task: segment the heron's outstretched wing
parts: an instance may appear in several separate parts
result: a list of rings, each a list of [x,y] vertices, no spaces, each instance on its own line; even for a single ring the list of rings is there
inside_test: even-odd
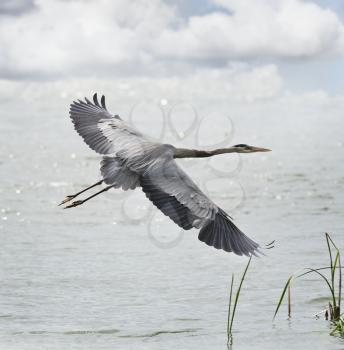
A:
[[[100,104],[96,94],[93,95],[93,103],[85,97],[85,102],[80,100],[71,104],[70,109],[70,116],[74,124],[76,131],[81,135],[85,142],[90,148],[99,153],[105,155],[122,153],[121,156],[125,158],[141,155],[147,147],[153,143],[142,135],[139,131],[128,125],[118,116],[110,114],[107,110],[105,103],[105,97],[102,96]]]
[[[255,254],[259,245],[250,239],[235,226],[226,213],[209,199],[177,164],[173,159],[161,158],[161,161],[154,166],[148,169],[140,178],[140,184],[144,193],[153,203],[158,208],[166,215],[170,217],[174,222],[184,229],[200,228],[199,239],[210,246],[240,255],[246,255]]]

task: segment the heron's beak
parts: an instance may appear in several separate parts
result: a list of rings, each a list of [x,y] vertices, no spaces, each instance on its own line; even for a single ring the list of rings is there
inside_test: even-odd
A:
[[[253,153],[254,152],[268,152],[272,150],[270,149],[258,147],[251,146],[253,147],[251,147]]]

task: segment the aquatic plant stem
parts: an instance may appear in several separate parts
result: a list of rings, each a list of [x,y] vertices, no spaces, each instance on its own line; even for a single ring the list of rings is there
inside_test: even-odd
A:
[[[288,288],[288,318],[291,318],[291,288],[289,283]]]
[[[232,335],[230,331],[230,320],[231,310],[232,298],[233,290],[234,278],[234,274],[232,274],[231,284],[230,289],[230,295],[228,307],[228,311],[227,326],[227,346],[230,344],[232,344]]]
[[[288,279],[284,287],[276,308],[273,320],[275,318],[285,297],[286,292],[288,291],[288,316],[290,319],[291,313],[291,297],[290,293],[292,280],[297,279],[311,273],[316,274],[323,280],[329,289],[331,294],[329,299],[328,308],[325,312],[325,318],[331,320],[331,326],[335,328],[330,333],[331,335],[338,334],[344,337],[344,320],[341,314],[342,279],[342,268],[340,251],[328,233],[325,233],[325,235],[330,261],[330,267],[310,268],[305,268],[306,272],[291,275]],[[330,275],[328,278],[323,272],[319,272],[323,270],[330,270]],[[336,273],[339,269],[338,278]],[[338,280],[338,289],[336,289]]]
[[[243,283],[247,272],[251,261],[252,259],[252,255],[251,255],[245,269],[240,281],[240,283],[236,293],[234,302],[233,306],[233,310],[231,316],[230,325],[228,331],[228,338],[230,341],[230,345],[232,345],[233,338],[232,333],[232,328],[234,320],[236,310],[240,294]]]

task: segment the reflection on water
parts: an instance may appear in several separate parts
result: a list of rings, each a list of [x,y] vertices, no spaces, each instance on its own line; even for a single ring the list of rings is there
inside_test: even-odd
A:
[[[160,249],[148,236],[146,223],[125,221],[121,214],[123,196],[117,196],[115,191],[70,211],[62,210],[57,205],[64,196],[97,180],[99,158],[84,146],[65,117],[28,116],[25,120],[14,117],[2,126],[0,205],[1,260],[0,271],[0,349],[225,349],[228,294],[231,274],[241,272],[246,263],[246,259],[212,249],[198,241],[196,231],[184,232],[177,244],[169,249]],[[290,119],[275,120],[266,116],[263,122],[254,116],[233,119],[237,132],[235,141],[250,143],[274,149],[269,155],[254,154],[243,157],[242,170],[235,174],[232,162],[213,160],[216,173],[208,170],[203,159],[191,164],[187,169],[197,181],[211,180],[208,186],[212,198],[230,211],[237,224],[254,239],[264,244],[276,239],[276,248],[267,252],[267,256],[253,260],[246,280],[234,326],[234,349],[286,349],[291,348],[342,349],[342,340],[328,336],[329,330],[326,321],[312,317],[326,306],[326,291],[317,280],[309,278],[294,286],[293,319],[286,322],[286,311],[282,310],[275,323],[271,322],[276,303],[288,275],[301,267],[327,265],[327,256],[322,233],[329,231],[339,246],[344,248],[343,234],[344,182],[343,174],[344,154],[341,142],[344,123],[342,119],[298,122],[299,134],[294,132],[294,121]],[[179,228],[168,221],[157,222],[154,230],[159,229],[163,238],[177,236]],[[215,183],[213,178],[227,170],[235,177]],[[236,201],[242,187],[245,194],[244,202],[237,206]],[[25,128],[25,138],[19,137]],[[230,180],[234,183],[231,193]],[[268,132],[264,125],[270,125]]]

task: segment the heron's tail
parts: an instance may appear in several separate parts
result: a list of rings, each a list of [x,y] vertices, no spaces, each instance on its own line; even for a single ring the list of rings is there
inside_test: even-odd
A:
[[[232,252],[238,255],[246,255],[248,256],[252,254],[255,255],[258,251],[259,245],[248,237],[235,226],[228,216],[223,210],[219,209],[219,211],[216,215],[215,219],[207,224],[201,230],[198,237],[201,241],[205,242],[207,245],[215,247],[216,249],[220,249],[224,250],[228,252]]]

